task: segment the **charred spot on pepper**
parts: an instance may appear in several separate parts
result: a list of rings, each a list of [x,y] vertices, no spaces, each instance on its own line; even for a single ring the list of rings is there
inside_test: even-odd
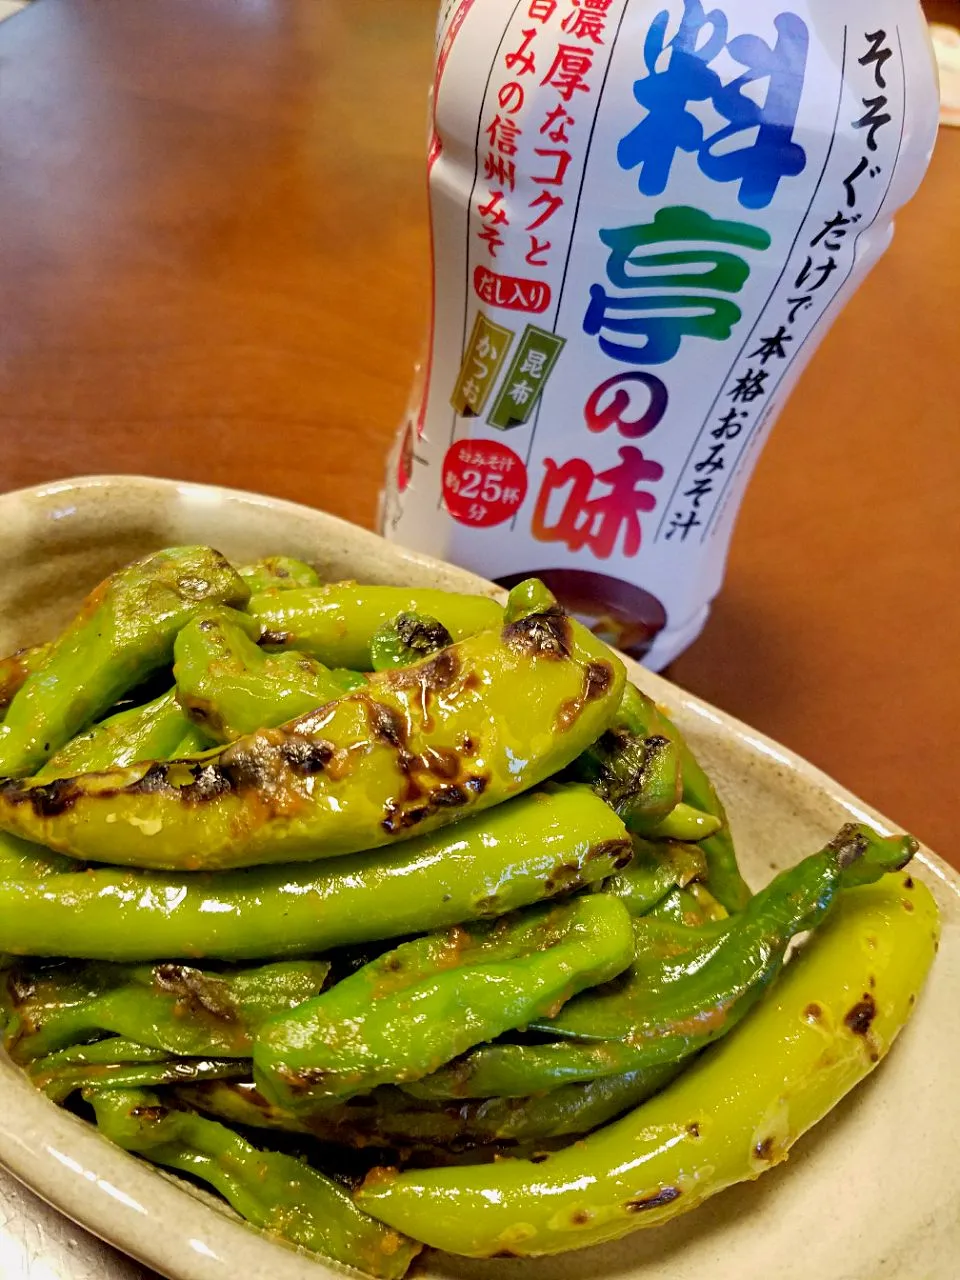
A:
[[[855,1003],[844,1017],[844,1023],[854,1035],[866,1037],[877,1013],[877,1008],[875,999],[869,992],[865,992],[861,1000]]]
[[[562,703],[556,716],[556,731],[564,732],[571,728],[582,713],[588,703],[604,695],[612,684],[613,672],[609,664],[599,661],[593,661],[584,668],[584,678],[583,687],[579,695]]]
[[[668,1186],[651,1195],[633,1198],[625,1202],[623,1207],[629,1213],[643,1212],[666,1206],[679,1198],[682,1193],[680,1189],[676,1187]]]
[[[170,1113],[170,1109],[162,1105],[143,1105],[134,1107],[130,1111],[130,1115],[135,1118],[152,1124],[162,1122]]]
[[[696,1139],[700,1139],[701,1133],[699,1122],[691,1122],[686,1127],[686,1131],[689,1136]]]
[[[365,708],[372,735],[375,740],[386,743],[397,750],[405,750],[408,739],[407,725],[401,714],[396,710],[382,703],[371,700],[365,700]]]
[[[394,835],[405,831],[421,822],[428,814],[427,806],[423,805],[409,808],[394,800],[389,800],[385,806],[384,816],[381,822],[381,827],[387,834]]]
[[[604,696],[608,691],[613,681],[614,675],[612,667],[608,662],[598,660],[590,662],[585,669],[585,682],[584,697],[587,702],[592,701]]]
[[[417,758],[420,765],[424,770],[436,776],[449,780],[457,778],[461,769],[461,761],[456,751],[446,748],[438,748],[428,747]]]
[[[632,842],[628,839],[612,839],[592,844],[583,857],[585,863],[607,858],[611,859],[616,870],[622,870],[633,860],[634,852]]]
[[[547,895],[552,896],[562,892],[569,892],[572,888],[580,887],[581,879],[579,864],[574,863],[561,863],[544,879],[544,888]]]
[[[583,1226],[588,1224],[591,1219],[591,1215],[584,1208],[573,1211],[570,1217],[570,1221],[573,1226]]]
[[[38,818],[54,818],[70,810],[83,795],[83,789],[74,778],[60,778],[48,783],[34,786],[28,786],[15,779],[10,779],[0,783],[0,796],[16,805],[28,803]]]
[[[194,782],[188,787],[183,789],[184,798],[192,801],[207,802],[229,792],[238,790],[240,785],[228,767],[218,767],[211,764],[197,769]]]
[[[455,784],[438,786],[433,793],[432,799],[435,806],[446,808],[460,806],[468,802],[469,796],[464,788]]]
[[[868,842],[861,832],[857,828],[855,824],[847,823],[841,828],[837,834],[829,843],[827,847],[834,851],[837,857],[837,864],[841,869],[845,869],[863,857],[868,848]]]
[[[571,628],[569,619],[563,610],[556,606],[539,613],[533,613],[508,624],[502,629],[502,639],[506,646],[528,657],[538,656],[559,659],[569,658],[571,650]]]
[[[478,915],[485,916],[495,916],[499,914],[500,906],[500,899],[498,895],[494,894],[476,900],[474,904],[474,909]]]
[[[225,983],[202,972],[191,966],[173,962],[166,962],[154,966],[153,973],[155,983],[162,990],[172,995],[195,1012],[202,1012],[220,1021],[234,1024],[238,1019],[238,1009]]]
[[[216,737],[226,732],[226,727],[222,717],[212,706],[208,701],[193,697],[187,697],[181,694],[181,701],[191,720],[212,731]]]
[[[455,680],[460,672],[461,663],[455,647],[442,649],[433,657],[411,666],[392,669],[383,673],[379,678],[388,688],[401,690],[419,687],[423,690],[425,696],[429,692],[448,688]]]
[[[815,1002],[810,1002],[803,1011],[803,1016],[806,1021],[810,1023],[819,1023],[823,1017],[823,1010],[821,1006]]]
[[[441,749],[415,756],[401,750],[398,754],[398,766],[406,778],[402,796],[391,798],[385,805],[381,828],[389,834],[405,831],[442,809],[466,805],[474,798],[484,793],[489,780],[482,775],[459,776],[461,762],[454,752]],[[443,781],[434,780],[439,776]]]
[[[37,990],[37,984],[35,978],[31,975],[23,972],[18,966],[8,971],[6,983],[7,989],[14,1007],[28,1002],[35,997]]]
[[[772,1159],[774,1151],[775,1141],[772,1136],[768,1136],[755,1143],[753,1150],[753,1155],[756,1160],[769,1163]]]
[[[277,1068],[275,1073],[294,1096],[306,1093],[318,1086],[324,1084],[334,1073],[322,1068],[314,1067],[303,1067],[295,1069],[281,1066]]]
[[[334,744],[327,740],[318,740],[295,734],[291,734],[280,747],[281,756],[294,772],[304,776],[312,776],[323,771],[335,754]]]
[[[265,647],[282,647],[290,644],[293,638],[291,633],[273,630],[264,630],[260,635],[256,642],[258,646]]]
[[[400,613],[394,623],[399,639],[404,646],[416,653],[428,655],[453,643],[451,634],[438,619],[410,613]]]
[[[914,887],[914,882],[911,876],[909,875],[904,877],[903,884],[904,888],[911,891]]]

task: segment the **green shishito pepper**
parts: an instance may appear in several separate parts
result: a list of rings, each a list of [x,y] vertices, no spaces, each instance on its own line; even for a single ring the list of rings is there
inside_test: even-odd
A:
[[[293,558],[279,555],[266,557],[251,564],[238,567],[238,573],[247,585],[252,596],[270,590],[291,590],[305,587],[312,588],[320,585],[320,580],[315,570],[303,561]]]
[[[211,973],[180,963],[169,962],[141,968],[104,964],[22,963],[7,971],[0,993],[0,1006],[7,1018],[3,1045],[15,1062],[24,1063],[109,1033],[170,1053],[189,1057],[250,1058],[255,1034],[261,1024],[319,995],[330,966],[326,961],[279,962],[255,968]]]
[[[719,821],[719,827],[712,832],[706,830],[687,836],[668,829],[659,831],[660,836],[697,839],[708,861],[707,887],[728,911],[735,912],[743,908],[750,897],[750,891],[738,868],[731,834],[725,810],[711,782],[678,729],[661,708],[632,684],[627,684],[615,724],[640,739],[655,736],[668,739],[678,749],[682,780],[681,801],[689,810],[712,816]]]
[[[127,566],[104,581],[88,596],[75,619],[54,643],[41,667],[29,675],[11,702],[0,730],[0,776],[18,776],[35,772],[58,749],[112,706],[117,699],[171,659],[176,634],[200,606],[212,603],[244,605],[249,593],[243,582],[219,553],[203,546],[166,549]]]
[[[0,884],[8,882],[26,882],[39,880],[68,871],[77,872],[76,861],[53,852],[40,845],[26,841],[5,832],[0,832]]]
[[[380,628],[373,636],[370,647],[371,666],[375,672],[408,665],[430,655],[453,643],[453,637],[438,619],[426,615],[404,612]]]
[[[378,630],[403,613],[423,614],[438,620],[456,642],[481,631],[501,627],[504,610],[491,597],[458,594],[435,589],[337,583],[318,587],[257,594],[251,598],[247,610],[265,629],[265,642],[292,647],[329,666],[371,671],[371,644]]]
[[[179,748],[192,727],[177,699],[176,691],[172,690],[154,701],[119,712],[105,719],[86,732],[72,739],[41,768],[30,782],[42,783],[83,772],[93,772],[114,767],[123,767],[144,760],[169,759]],[[210,740],[200,738],[199,747],[209,745]]]
[[[293,1110],[271,1104],[250,1080],[230,1080],[211,1072],[202,1082],[177,1088],[177,1096],[190,1107],[216,1116],[232,1124],[310,1134],[321,1141],[352,1147],[396,1147],[429,1150],[438,1146],[456,1151],[484,1144],[511,1144],[537,1142],[586,1133],[650,1097],[673,1078],[679,1069],[673,1065],[648,1073],[635,1072],[566,1087],[529,1098],[494,1098],[451,1105],[447,1102],[418,1100],[391,1086],[383,1086],[364,1097],[354,1097],[342,1104],[326,1101],[313,1110]],[[49,1060],[45,1059],[35,1065],[38,1075]],[[52,1071],[46,1079],[60,1085]]]
[[[501,914],[585,885],[597,883],[628,865],[633,852],[622,821],[584,785],[550,785],[435,833],[413,839],[392,850],[362,853],[316,865],[281,865],[213,874],[88,870],[75,874],[58,875],[60,857],[16,840],[10,852],[10,878],[0,876],[0,950],[22,955],[61,956],[126,961],[214,958],[230,960],[318,954],[334,947],[395,937]],[[21,858],[27,859],[27,871],[16,870]],[[44,875],[45,857],[56,860]]]
[[[707,872],[706,860],[697,844],[677,841],[649,841],[634,837],[634,857],[629,867],[610,880],[605,887],[607,892],[619,897],[631,915],[637,917],[645,915],[669,895],[675,887],[681,888],[706,876]]]
[[[93,1106],[100,1132],[120,1146],[156,1163],[196,1177],[216,1189],[242,1217],[262,1228],[329,1259],[385,1280],[401,1277],[421,1247],[359,1211],[346,1190],[294,1156],[259,1149],[216,1121],[185,1111],[171,1110],[150,1090],[86,1089],[83,1096]]]
[[[539,583],[514,588],[501,630],[481,632],[411,666],[372,675],[368,685],[280,728],[261,730],[197,759],[137,766],[30,786],[12,780],[0,785],[0,827],[78,858],[150,868],[216,869],[322,858],[380,846],[444,825],[533,786],[565,767],[604,730],[620,703],[624,681],[623,665],[598,639],[564,613]]]
[[[347,688],[363,682],[363,677],[353,676],[348,684],[315,660],[297,652],[265,653],[248,633],[251,624],[256,634],[260,630],[244,615],[224,609],[203,611],[189,621],[176,637],[174,649],[174,675],[177,685],[176,696],[182,708],[214,741],[226,743],[262,728],[271,728],[308,713],[345,693]]]
[[[297,1110],[324,1098],[340,1098],[367,1091],[378,1085],[422,1078],[472,1046],[555,1011],[580,991],[612,979],[632,962],[634,949],[630,917],[618,900],[603,894],[583,896],[568,904],[534,908],[516,917],[468,930],[462,927],[407,943],[368,964],[324,993],[261,1025],[256,1034],[253,1054],[256,1080],[268,1098]]]
[[[565,1084],[681,1061],[732,1030],[746,1016],[779,972],[789,943],[799,933],[820,927],[844,888],[865,883],[907,863],[917,847],[911,837],[880,837],[868,827],[848,824],[826,848],[777,876],[741,913],[722,922],[693,929],[647,916],[633,921],[636,957],[630,971],[604,991],[589,991],[577,997],[552,1020],[531,1020],[531,1029],[564,1039],[541,1045],[496,1044],[483,1046],[442,1071],[406,1088],[422,1097],[523,1095]]]
[[[39,1059],[25,1067],[30,1081],[53,1101],[62,1104],[73,1094],[88,1088],[150,1088],[174,1085],[181,1086],[213,1081],[219,1082],[241,1079],[249,1074],[249,1063],[238,1059],[228,1059],[173,1057],[159,1050],[143,1049],[139,1055],[131,1054],[127,1058],[114,1061],[112,1055],[106,1054],[101,1062],[92,1054],[88,1054],[89,1061],[70,1062],[66,1057],[71,1049]],[[113,1041],[98,1041],[88,1049],[111,1045]]]
[[[355,1196],[359,1205],[383,1221],[437,1248],[470,1256],[550,1254],[615,1239],[635,1229],[660,1225],[735,1182],[753,1178],[785,1159],[793,1143],[878,1064],[907,1019],[933,959],[939,927],[936,905],[922,882],[892,874],[873,885],[845,891],[830,921],[819,931],[748,1020],[653,1099],[579,1143],[540,1161],[504,1160],[492,1165],[373,1174]]]

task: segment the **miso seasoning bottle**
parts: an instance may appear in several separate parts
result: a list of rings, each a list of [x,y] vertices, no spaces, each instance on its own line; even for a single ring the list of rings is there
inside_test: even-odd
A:
[[[440,17],[428,157],[433,259],[433,303],[425,359],[388,471],[380,523],[387,538],[459,563],[507,585],[537,575],[596,632],[656,670],[672,660],[698,635],[719,585],[741,496],[775,417],[824,332],[891,240],[893,211],[914,193],[929,161],[937,124],[937,91],[924,18],[914,0],[720,0],[711,8],[696,0],[446,0]]]

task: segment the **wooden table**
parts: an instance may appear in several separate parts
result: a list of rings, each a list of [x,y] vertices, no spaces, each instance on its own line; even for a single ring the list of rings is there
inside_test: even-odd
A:
[[[435,0],[42,0],[0,28],[0,487],[11,488],[80,472],[144,472],[265,490],[371,525],[385,452],[402,410],[424,319],[427,259],[423,165],[425,94],[431,60]],[[944,133],[923,191],[901,218],[895,245],[830,333],[781,420],[746,499],[723,591],[704,636],[673,666],[673,678],[800,751],[960,864],[952,817],[960,765],[960,698],[956,556],[960,531],[957,336],[960,313],[960,132]]]

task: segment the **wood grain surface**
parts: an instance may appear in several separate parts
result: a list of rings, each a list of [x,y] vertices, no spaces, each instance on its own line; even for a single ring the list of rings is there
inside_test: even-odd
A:
[[[142,472],[251,488],[299,500],[371,526],[387,447],[401,413],[424,319],[427,271],[423,150],[435,0],[39,0],[0,28],[0,487],[9,489],[82,472]],[[795,748],[960,864],[952,816],[960,767],[960,682],[957,677],[960,444],[957,367],[960,302],[960,131],[943,131],[928,179],[900,220],[893,247],[831,331],[780,421],[746,498],[722,592],[705,633],[669,672],[674,679]],[[957,17],[956,3],[931,5],[938,18]]]

